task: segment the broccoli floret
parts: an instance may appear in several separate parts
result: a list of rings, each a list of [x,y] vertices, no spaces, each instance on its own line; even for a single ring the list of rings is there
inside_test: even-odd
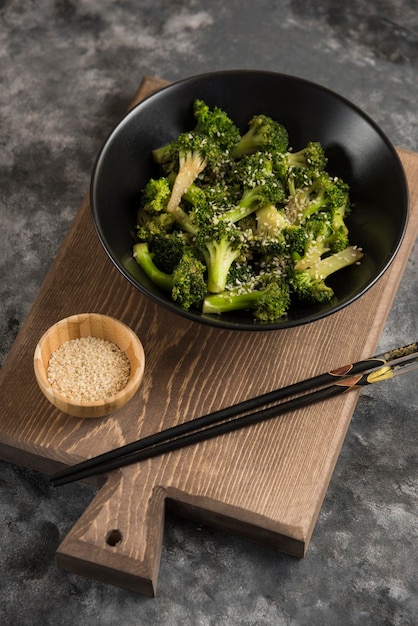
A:
[[[273,155],[274,170],[278,176],[284,183],[290,196],[294,195],[297,189],[307,187],[311,185],[321,172],[325,171],[327,160],[322,145],[318,142],[308,142],[305,148],[296,152],[277,153]]]
[[[292,248],[291,253],[292,258],[295,263],[294,267],[298,270],[306,269],[313,266],[320,260],[322,256],[330,252],[329,238],[332,234],[327,214],[321,212],[306,222],[303,229],[305,236],[304,245],[302,249]]]
[[[226,112],[216,106],[211,109],[202,99],[196,99],[193,106],[196,123],[195,131],[208,137],[215,141],[222,149],[229,151],[240,139],[240,133],[238,129]]]
[[[134,245],[133,252],[133,256],[151,281],[161,289],[169,293],[174,301],[178,302],[184,309],[188,309],[194,306],[199,306],[206,294],[205,267],[196,257],[190,248],[184,248],[182,257],[172,273],[166,273],[159,269],[154,261],[155,255],[150,251],[147,243],[140,243]]]
[[[175,268],[172,275],[172,299],[187,310],[193,307],[200,307],[203,300],[207,292],[207,287],[205,274],[206,268],[204,264],[198,259],[190,248],[186,248],[179,262]]]
[[[246,257],[244,258],[238,257],[231,265],[227,277],[226,290],[233,290],[239,288],[243,285],[249,284],[253,279],[254,273],[250,258]]]
[[[294,193],[288,198],[287,205],[287,214],[290,221],[294,223],[302,223],[311,216],[321,210],[338,211],[343,215],[348,204],[348,185],[338,177],[331,177],[325,172],[320,172],[310,185],[296,189]]]
[[[168,214],[166,210],[171,193],[171,188],[169,182],[164,176],[158,179],[150,179],[142,191],[141,198],[140,207],[137,214],[137,237],[139,241],[149,241],[151,237],[158,233],[165,233],[170,231],[175,221],[174,216]]]
[[[242,288],[217,294],[210,294],[205,297],[202,309],[204,313],[221,314],[227,312],[239,310],[253,310],[255,319],[264,322],[272,322],[281,318],[285,315],[290,305],[290,298],[289,287],[285,281],[270,280],[270,281],[265,280],[265,284],[259,286],[259,288],[246,290]]]
[[[175,230],[170,233],[156,233],[150,240],[150,250],[153,255],[154,261],[158,268],[167,273],[171,274],[180,261],[185,251],[185,247],[188,243],[186,236],[180,231]]]
[[[206,190],[200,186],[194,183],[192,183],[183,195],[183,201],[192,207],[198,207],[202,206],[207,203]]]
[[[327,237],[331,252],[337,252],[342,250],[349,245],[349,231],[344,219],[349,215],[351,209],[349,197],[349,189],[347,184],[340,180],[339,181],[339,186],[345,190],[340,203],[336,203],[327,213],[332,233]]]
[[[305,229],[300,225],[294,224],[289,221],[284,208],[279,208],[274,205],[265,205],[256,211],[257,227],[257,234],[261,239],[265,237],[278,238],[282,240],[286,248],[292,248],[303,249],[306,237]]]
[[[179,214],[180,219],[184,218],[183,212],[178,208],[183,195],[200,174],[210,162],[212,167],[222,160],[222,152],[217,144],[203,135],[193,132],[188,133],[182,133],[172,145],[172,151],[178,158],[178,168],[167,207],[167,211],[175,215]]]
[[[148,242],[151,241],[154,236],[171,232],[175,222],[174,216],[167,213],[158,214],[154,217],[150,217],[143,213],[138,213],[137,236],[138,241]]]
[[[196,245],[203,256],[207,269],[207,288],[209,292],[216,293],[224,291],[226,284],[229,271],[233,262],[240,257],[244,243],[245,245],[243,234],[234,224],[221,220],[206,223],[200,227],[196,237]]]
[[[141,197],[141,204],[137,216],[137,236],[140,241],[149,241],[154,235],[169,232],[177,220],[181,228],[187,232],[195,233],[195,229],[186,212],[180,206],[175,210],[169,211],[169,205],[172,195],[172,191],[169,178],[165,177],[157,179],[150,179],[144,188]]]
[[[299,170],[299,168],[318,173],[325,170],[327,163],[327,159],[323,148],[320,142],[309,141],[301,150],[294,152],[288,151],[274,154],[274,165],[281,177],[286,178],[290,175],[293,169]]]
[[[204,187],[194,182],[189,187],[184,193],[182,197],[182,201],[175,213],[177,226],[184,231],[192,235],[196,235],[201,220],[206,221],[210,215],[214,213],[211,196],[215,196],[223,197],[221,190],[215,193],[215,186]],[[172,184],[175,179],[175,174],[171,173],[168,178]],[[172,215],[172,213],[167,214]]]
[[[298,262],[298,269],[304,269],[313,264],[325,254],[338,252],[343,250],[349,246],[348,228],[344,220],[347,211],[346,204],[340,204],[329,202],[330,208],[328,206],[314,213],[303,222],[303,226],[300,226],[305,235],[305,243],[302,247],[292,240],[291,251],[293,259]],[[346,196],[348,202],[348,192]]]
[[[170,188],[169,198],[164,207],[165,211],[177,224],[182,230],[191,234],[196,234],[196,226],[188,214],[180,204],[183,198],[189,193],[188,200],[192,199],[199,192],[199,188],[193,184],[196,179],[203,170],[208,164],[208,160],[219,156],[219,152],[212,143],[206,142],[202,136],[195,133],[184,133],[177,138],[170,146],[171,151],[178,163],[178,167],[176,171],[172,171],[161,179]]]
[[[286,258],[290,256],[291,252],[295,250],[301,255],[304,251],[306,236],[304,228],[299,225],[292,224],[288,219],[283,208],[279,208],[273,205],[265,205],[256,211],[257,229],[252,242],[252,246],[255,252],[263,257],[270,257],[274,255],[283,257],[281,265],[285,262]]]
[[[306,269],[295,269],[290,274],[289,279],[289,283],[293,292],[300,301],[306,303],[320,303],[330,301],[334,295],[333,289],[325,283],[326,279],[332,274],[352,264],[356,263],[362,258],[363,254],[361,250],[353,246],[348,246],[346,249],[321,259]]]
[[[159,147],[152,150],[152,157],[156,164],[163,166],[168,163],[172,160],[172,142]]]
[[[282,209],[278,209],[274,204],[266,204],[258,209],[255,214],[257,225],[257,234],[261,237],[275,237],[285,229],[291,225],[284,212]]]
[[[327,163],[327,159],[321,142],[309,141],[304,148],[296,152],[289,152],[287,158],[288,166],[291,167],[297,166],[304,167],[315,170],[319,172],[325,170]]]
[[[268,116],[260,114],[252,117],[249,123],[249,128],[231,152],[232,158],[237,159],[245,155],[251,154],[257,151],[280,152],[286,152],[288,145],[288,134],[286,128],[281,124]]]
[[[299,225],[290,225],[283,230],[283,234],[285,241],[285,251],[288,256],[295,254],[303,255],[305,248],[306,244],[307,234],[303,226]]]
[[[262,207],[266,205],[276,204],[281,202],[283,198],[283,189],[278,180],[271,177],[270,179],[266,179],[265,183],[244,191],[240,201],[236,206],[222,214],[221,219],[230,221],[234,223],[245,218]]]
[[[275,205],[285,202],[285,194],[283,184],[274,174],[271,160],[267,154],[258,152],[251,155],[245,156],[237,165],[231,173],[232,186],[236,189],[237,181],[240,181],[242,190],[240,199],[234,207],[228,210],[222,215],[222,219],[228,220],[234,223],[246,217],[266,205]]]
[[[306,235],[306,241],[304,251],[292,250],[293,259],[297,262],[297,269],[304,269],[313,265],[322,257],[328,253],[340,252],[345,249],[350,245],[348,237],[348,229],[340,213],[337,209],[328,211],[321,211],[316,214],[305,222],[303,229]]]
[[[212,216],[224,212],[234,205],[240,200],[242,192],[238,192],[237,190],[222,179],[214,183],[201,186],[196,184],[192,184],[182,198],[187,204],[191,206],[190,216],[195,218],[198,224],[201,220],[207,221],[207,215]]]
[[[164,272],[158,268],[154,261],[154,255],[150,252],[148,243],[143,242],[134,245],[133,250],[133,256],[150,280],[161,289],[167,292],[171,292],[173,284],[171,275]]]
[[[276,177],[273,167],[273,161],[270,154],[261,151],[257,151],[249,155],[246,155],[238,161],[232,163],[228,175],[227,184],[236,189],[248,189],[257,186],[262,185],[267,178]]]
[[[325,152],[319,142],[310,142],[301,151],[293,152],[289,149],[287,132],[282,125],[264,115],[253,116],[248,130],[241,138],[232,120],[219,108],[210,109],[203,100],[195,100],[193,107],[196,123],[194,130],[179,135],[176,140],[153,153],[156,162],[161,164],[162,176],[149,182],[143,191],[138,217],[137,237],[140,243],[134,246],[134,256],[150,279],[185,309],[195,307],[208,313],[248,309],[254,311],[255,320],[274,321],[284,316],[291,302],[314,303],[330,301],[334,294],[326,280],[329,275],[359,260],[363,253],[349,245],[348,230],[345,221],[350,209],[348,185],[337,177],[332,178],[326,170]]]
[[[141,209],[151,215],[158,214],[166,210],[171,194],[171,187],[169,181],[165,176],[157,179],[151,178],[144,187],[141,197]]]
[[[228,152],[240,139],[240,133],[238,129],[225,111],[216,106],[211,109],[202,99],[196,99],[193,104],[193,112],[196,122],[193,133],[207,137],[219,145],[219,147]],[[175,141],[174,141],[151,151],[155,162],[161,165],[165,165],[172,162],[175,151]]]

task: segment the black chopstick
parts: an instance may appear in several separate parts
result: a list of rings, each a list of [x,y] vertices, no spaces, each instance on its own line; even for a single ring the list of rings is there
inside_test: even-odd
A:
[[[333,397],[348,390],[391,377],[418,360],[418,343],[414,343],[313,377],[266,393],[256,397],[164,430],[57,472],[50,479],[55,487],[77,480],[81,480],[97,474],[105,473],[117,468],[190,445],[282,414],[327,398]],[[303,395],[260,410],[254,411],[264,405],[273,403],[287,397],[306,392],[312,391]],[[334,382],[329,387],[323,387],[330,382]],[[247,415],[236,416],[246,412]],[[322,385],[322,389],[314,389]]]

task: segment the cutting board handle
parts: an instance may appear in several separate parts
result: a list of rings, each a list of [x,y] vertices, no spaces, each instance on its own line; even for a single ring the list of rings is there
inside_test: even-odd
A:
[[[137,493],[146,493],[138,471],[129,472],[125,468],[125,472],[113,472],[87,509],[67,535],[56,552],[57,565],[80,575],[85,576],[153,597],[156,592],[164,526],[166,491],[161,487],[155,487],[147,501],[137,497]]]

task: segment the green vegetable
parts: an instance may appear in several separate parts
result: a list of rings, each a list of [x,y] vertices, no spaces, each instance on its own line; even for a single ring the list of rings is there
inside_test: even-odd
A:
[[[207,269],[207,289],[209,292],[216,293],[222,292],[225,288],[230,268],[233,262],[240,256],[242,247],[245,245],[245,238],[241,231],[231,222],[227,220],[216,220],[206,223],[200,227],[196,239],[196,246],[203,256]]]
[[[263,151],[275,153],[282,153],[286,151],[288,147],[288,134],[286,128],[281,124],[273,120],[272,118],[262,114],[252,116],[252,118],[249,122],[249,128],[232,150],[231,154],[234,159],[259,151]]]
[[[290,273],[289,282],[291,289],[298,299],[300,301],[304,303],[320,303],[330,301],[334,295],[333,289],[324,282],[332,274],[354,263],[357,263],[363,255],[355,246],[350,246],[345,249],[320,259],[310,265],[304,269],[297,269],[297,264]]]
[[[170,293],[173,300],[177,302],[186,310],[194,306],[200,306],[206,294],[206,282],[204,277],[205,267],[194,254],[190,248],[185,248],[180,260],[171,273],[163,272],[156,264],[154,258],[154,254],[150,251],[147,243],[134,244],[133,255],[137,262],[151,281],[162,290]]]
[[[327,162],[324,150],[319,142],[312,141],[295,153],[289,149],[287,130],[282,124],[265,115],[254,115],[243,135],[224,111],[216,107],[211,108],[200,99],[193,104],[195,127],[181,134],[170,143],[153,151],[154,160],[160,167],[160,178],[150,179],[142,191],[137,220],[137,241],[133,249],[133,256],[151,281],[184,308],[216,314],[245,309],[253,311],[254,320],[268,322],[284,319],[293,303],[307,304],[330,301],[335,294],[326,282],[328,277],[343,268],[360,261],[363,252],[350,244],[346,218],[351,208],[348,185],[338,177],[331,177],[326,169]]]
[[[218,294],[209,294],[204,298],[202,310],[205,313],[220,314],[227,312],[246,309],[254,310],[254,316],[258,321],[269,322],[282,318],[286,313],[290,304],[290,296],[289,287],[286,282],[271,278],[256,288],[246,290],[242,289],[228,291]]]

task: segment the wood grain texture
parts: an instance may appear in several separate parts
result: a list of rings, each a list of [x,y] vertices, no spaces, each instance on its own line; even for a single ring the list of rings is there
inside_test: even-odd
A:
[[[60,320],[49,328],[40,339],[35,349],[34,358],[34,370],[36,379],[41,390],[49,401],[62,412],[75,416],[85,418],[96,418],[105,416],[124,406],[135,394],[142,380],[145,366],[145,357],[142,344],[131,328],[111,316],[94,313],[80,313]],[[126,386],[115,394],[102,400],[91,401],[73,400],[66,397],[53,388],[48,379],[48,366],[52,355],[63,343],[88,336],[92,336],[111,342],[120,348],[128,357],[130,365],[130,375]]]
[[[83,203],[1,371],[2,408],[0,426],[0,455],[5,459],[50,472],[202,414],[373,354],[418,231],[418,154],[398,150],[410,184],[411,215],[407,233],[397,257],[382,279],[358,301],[332,316],[301,328],[249,333],[216,329],[191,322],[160,308],[136,291],[115,269],[101,247],[92,225],[87,197]],[[204,523],[300,557],[304,556],[357,400],[357,391],[228,435],[112,472],[87,510],[60,545],[57,554],[57,564],[74,572],[150,595],[156,593],[165,507]],[[33,353],[39,337],[58,319],[87,310],[107,314],[122,320],[137,333],[145,349],[146,367],[140,390],[128,404],[107,417],[97,420],[80,420],[51,407],[38,388],[32,368]],[[167,83],[146,77],[133,103]]]

